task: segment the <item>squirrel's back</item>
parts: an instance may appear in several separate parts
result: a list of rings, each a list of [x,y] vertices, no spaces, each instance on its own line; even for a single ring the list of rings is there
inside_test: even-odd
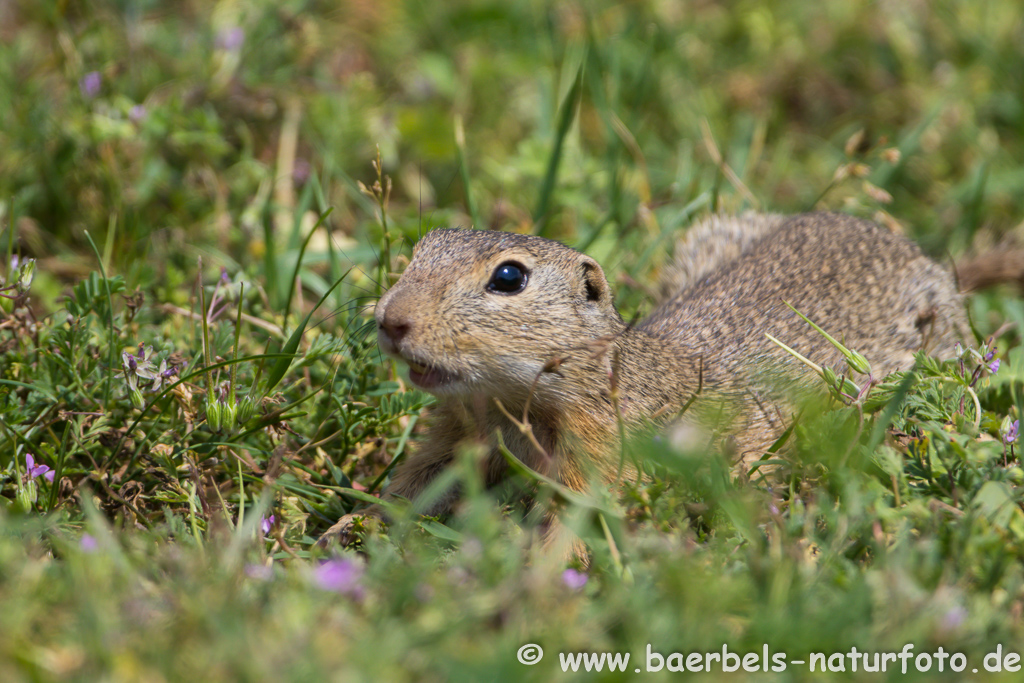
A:
[[[789,362],[788,356],[766,338],[766,332],[823,365],[839,365],[842,357],[788,307],[786,302],[869,359],[875,376],[910,366],[913,353],[920,349],[945,356],[968,329],[961,296],[952,275],[905,238],[859,218],[833,213],[812,213],[787,217],[752,214],[736,217],[711,217],[692,229],[677,251],[675,276],[668,279],[677,287],[640,326],[651,333],[680,340],[689,348],[700,348],[719,364],[768,356]]]

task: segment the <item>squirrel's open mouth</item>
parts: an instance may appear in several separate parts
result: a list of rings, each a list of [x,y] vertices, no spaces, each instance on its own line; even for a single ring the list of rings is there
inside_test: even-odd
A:
[[[457,377],[452,373],[436,366],[424,365],[408,359],[404,358],[410,369],[409,378],[414,384],[423,389],[429,391],[438,389],[451,382]]]

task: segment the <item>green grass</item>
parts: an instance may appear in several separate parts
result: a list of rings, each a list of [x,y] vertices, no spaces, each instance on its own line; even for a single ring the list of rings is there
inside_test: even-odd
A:
[[[584,249],[604,265],[625,317],[645,312],[676,235],[706,211],[837,209],[900,227],[941,261],[1012,238],[1024,214],[1024,22],[1016,0],[973,2],[501,3],[133,2],[12,3],[0,13],[0,396],[0,680],[618,680],[645,666],[647,652],[785,652],[790,660],[857,650],[964,653],[973,669],[999,644],[1014,652],[1024,635],[1024,473],[1003,437],[1022,409],[1024,307],[1011,291],[983,292],[968,304],[979,335],[962,363],[922,359],[914,374],[890,378],[860,402],[837,400],[803,413],[790,438],[784,475],[772,483],[735,481],[719,458],[652,435],[629,445],[651,476],[612,493],[598,488],[564,512],[594,553],[586,583],[531,551],[539,530],[524,509],[480,488],[471,452],[455,468],[467,500],[450,520],[405,519],[330,563],[312,544],[326,527],[379,487],[391,459],[414,448],[428,395],[407,389],[399,370],[377,352],[369,306],[406,263],[417,236],[433,226],[456,225],[538,232]],[[558,652],[630,652],[629,673],[560,673]],[[1005,322],[1017,323],[991,349],[1003,365],[991,375],[982,342]],[[515,658],[526,642],[544,646],[543,662],[528,668]],[[792,666],[770,680],[807,680],[807,666]],[[861,680],[902,677],[890,673],[832,674]],[[56,476],[27,472],[27,454]],[[551,487],[523,478],[544,499]]]

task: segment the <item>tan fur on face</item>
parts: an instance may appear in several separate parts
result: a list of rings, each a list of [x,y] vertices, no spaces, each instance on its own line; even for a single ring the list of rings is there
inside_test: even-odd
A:
[[[401,358],[440,367],[457,375],[460,379],[437,393],[465,399],[475,393],[511,393],[521,401],[547,361],[564,353],[571,343],[582,343],[614,332],[622,324],[611,303],[600,267],[592,259],[552,241],[510,234],[475,231],[439,230],[427,234],[416,247],[412,262],[398,283],[382,298],[375,311],[379,322],[388,317],[409,321],[409,332],[395,350]],[[528,273],[527,287],[521,293],[509,295],[488,291],[487,286],[496,268],[507,261],[519,263]],[[604,284],[604,298],[598,302],[587,301],[585,273]],[[557,382],[544,377],[540,389],[558,391]],[[469,250],[474,258],[464,257]]]

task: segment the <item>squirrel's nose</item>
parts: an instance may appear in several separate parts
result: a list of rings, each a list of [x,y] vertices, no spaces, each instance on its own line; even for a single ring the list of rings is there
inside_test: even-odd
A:
[[[378,320],[378,327],[379,335],[385,338],[393,346],[397,346],[402,339],[406,336],[410,329],[411,325],[407,320],[399,316],[386,313],[383,317]]]

